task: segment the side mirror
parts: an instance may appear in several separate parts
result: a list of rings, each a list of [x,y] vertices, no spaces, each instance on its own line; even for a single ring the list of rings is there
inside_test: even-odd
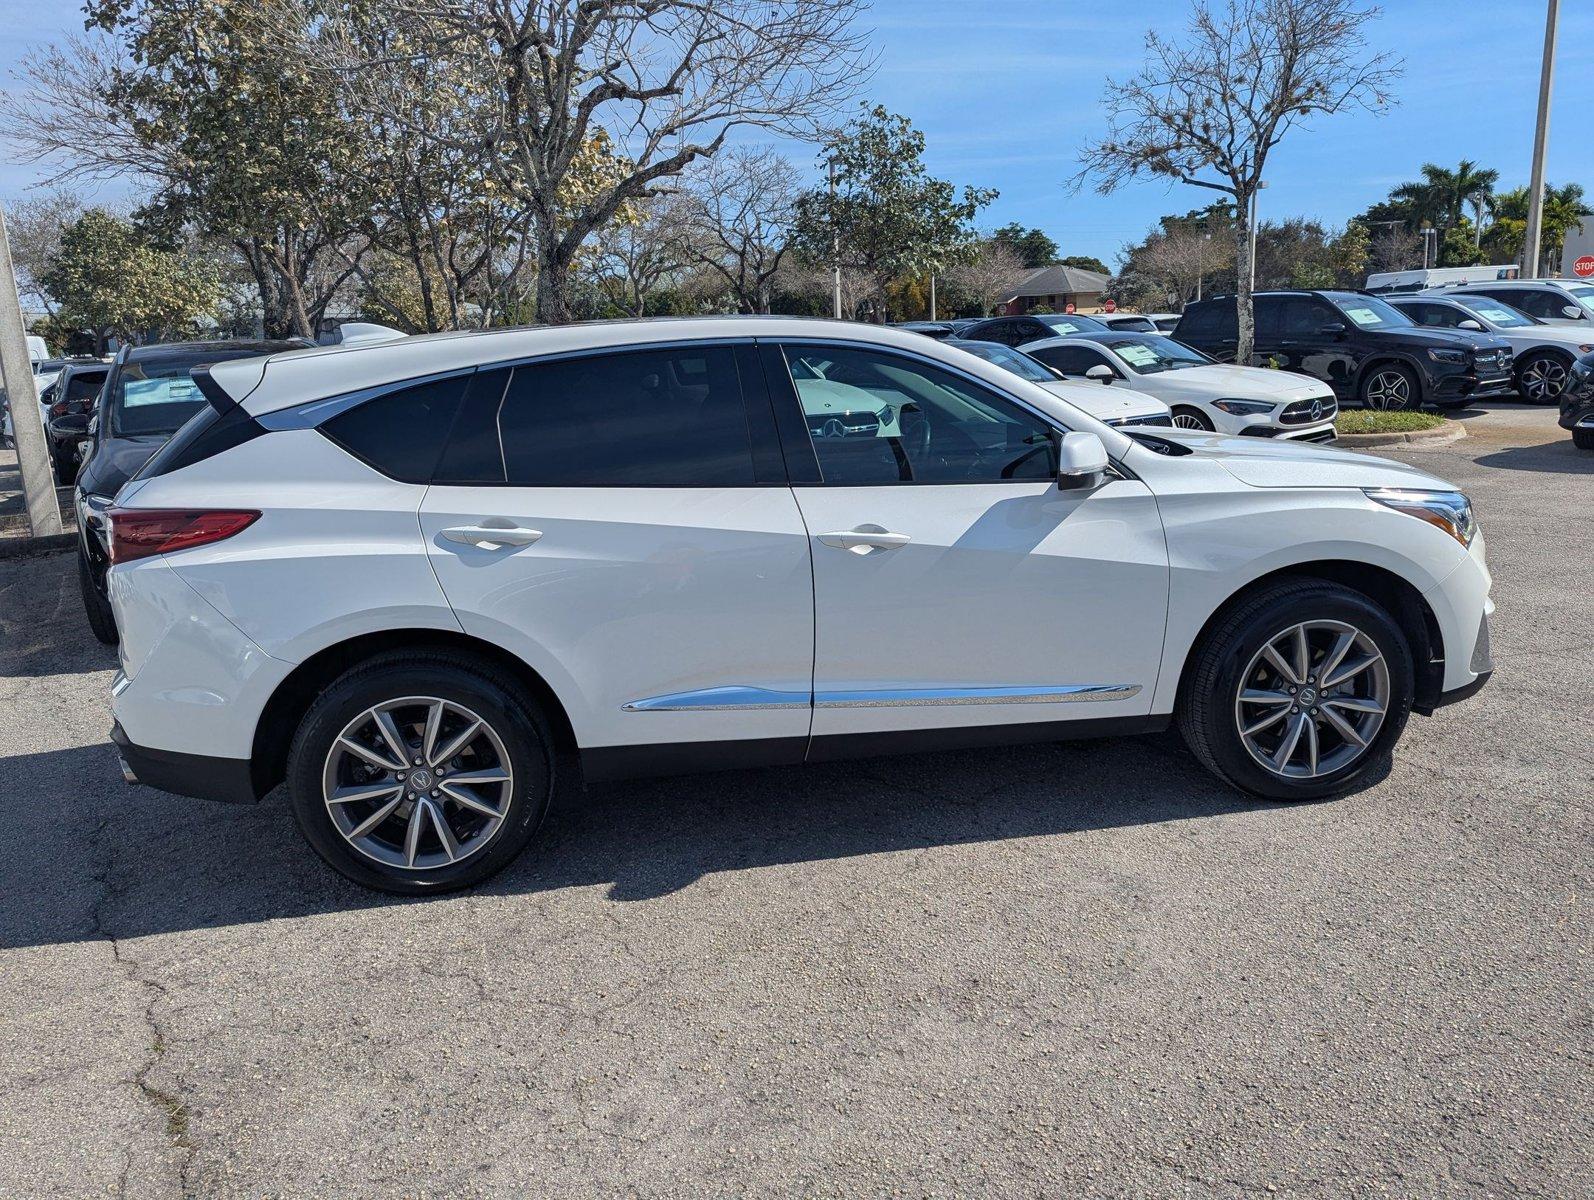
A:
[[[1469,319],[1464,319],[1457,324],[1456,328],[1471,332],[1483,332],[1483,327],[1479,322]]]
[[[51,433],[60,440],[76,437],[80,437],[88,433],[90,419],[87,413],[68,413],[52,418],[49,423]]]
[[[1109,367],[1101,363],[1088,368],[1085,374],[1085,378],[1099,381],[1104,385],[1110,385],[1115,376],[1115,372]]]
[[[1082,432],[1069,432],[1063,434],[1058,444],[1058,489],[1063,490],[1090,490],[1103,484],[1109,461],[1105,446],[1097,434]]]
[[[1319,332],[1321,336],[1330,337],[1338,337],[1342,335],[1346,332],[1346,326],[1340,322],[1329,322],[1321,326]]]
[[[1576,306],[1570,305],[1562,307],[1561,312],[1564,317],[1574,319],[1584,318],[1585,315],[1582,309]]]

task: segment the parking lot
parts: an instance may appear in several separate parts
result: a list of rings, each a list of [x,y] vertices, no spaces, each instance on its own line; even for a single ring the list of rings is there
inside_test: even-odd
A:
[[[106,734],[113,655],[87,632],[69,553],[0,560],[0,1081],[0,1195],[1266,1195],[1589,1195],[1589,884],[1594,656],[1593,455],[1577,453],[1549,410],[1504,404],[1466,416],[1471,436],[1442,448],[1401,452],[1473,495],[1495,570],[1497,676],[1477,698],[1412,724],[1390,777],[1336,803],[1273,807],[1225,790],[1170,735],[671,779],[600,788],[555,818],[541,845],[480,892],[399,902],[353,888],[314,860],[277,796],[256,808],[226,808],[123,785]]]

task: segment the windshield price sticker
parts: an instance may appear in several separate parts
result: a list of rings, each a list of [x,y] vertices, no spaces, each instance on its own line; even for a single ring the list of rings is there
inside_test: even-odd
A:
[[[1363,307],[1348,307],[1345,311],[1348,316],[1359,325],[1367,326],[1379,324],[1379,318],[1373,310]]]

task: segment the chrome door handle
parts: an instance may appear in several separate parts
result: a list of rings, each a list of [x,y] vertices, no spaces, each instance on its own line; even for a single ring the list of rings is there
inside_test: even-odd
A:
[[[442,529],[439,536],[453,542],[494,550],[509,546],[524,546],[535,542],[543,536],[541,531],[517,526],[465,526]]]
[[[855,529],[818,535],[818,540],[825,545],[859,554],[867,554],[874,550],[889,550],[907,545],[911,540],[910,535],[888,531],[878,526],[861,526]]]

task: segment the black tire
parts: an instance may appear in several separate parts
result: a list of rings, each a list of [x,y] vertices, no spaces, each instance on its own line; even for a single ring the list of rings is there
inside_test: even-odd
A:
[[[1387,612],[1366,595],[1339,585],[1305,578],[1281,581],[1237,602],[1233,611],[1208,631],[1196,649],[1182,682],[1176,715],[1181,734],[1192,752],[1208,769],[1243,791],[1277,801],[1308,801],[1344,793],[1383,778],[1409,715],[1414,693],[1413,657],[1405,635]],[[1390,694],[1382,725],[1363,754],[1342,768],[1310,779],[1284,778],[1262,767],[1247,750],[1235,719],[1236,701],[1246,667],[1267,642],[1300,621],[1329,620],[1351,624],[1371,638],[1388,667]]]
[[[1414,411],[1421,408],[1423,398],[1419,380],[1412,370],[1399,362],[1378,363],[1367,369],[1360,382],[1359,397],[1364,407],[1382,411]]]
[[[108,600],[94,584],[91,572],[81,547],[78,554],[78,574],[82,598],[90,628],[97,640],[106,645],[116,645],[120,639],[112,608]]]
[[[1574,428],[1571,432],[1575,447],[1585,450],[1594,450],[1594,429],[1586,428]]]
[[[54,476],[59,486],[70,486],[75,483],[78,472],[78,462],[63,449],[54,454],[53,463]]]
[[[403,896],[441,893],[477,885],[509,864],[534,836],[547,813],[555,782],[555,745],[545,718],[515,680],[491,664],[466,654],[443,650],[384,653],[346,672],[325,689],[302,719],[289,751],[286,773],[291,807],[301,831],[319,856],[342,875],[366,887]],[[410,870],[376,861],[355,849],[334,824],[323,796],[322,776],[333,744],[348,724],[371,706],[407,696],[430,696],[466,707],[489,724],[505,747],[515,780],[500,827],[480,849],[457,862],[427,870]]]
[[[1172,409],[1172,422],[1177,427],[1213,431],[1215,427],[1209,418],[1198,409],[1188,406],[1178,406]]]
[[[1516,364],[1515,378],[1518,394],[1524,402],[1537,405],[1557,404],[1570,376],[1572,358],[1549,351],[1537,351],[1526,356]]]

